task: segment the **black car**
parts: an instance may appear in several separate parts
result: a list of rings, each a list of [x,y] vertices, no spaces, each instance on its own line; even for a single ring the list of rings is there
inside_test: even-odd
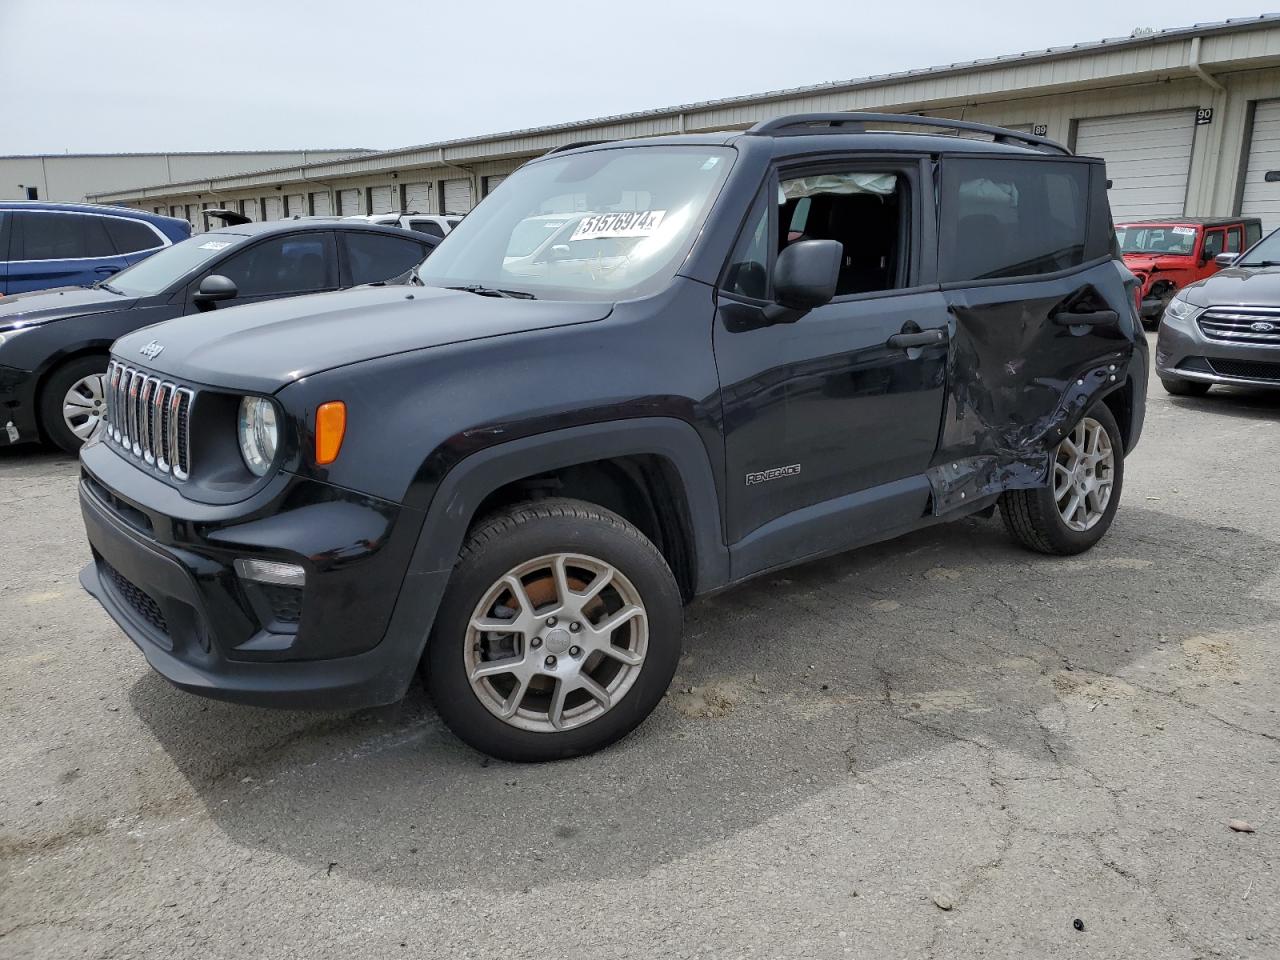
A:
[[[402,274],[422,261],[439,240],[399,229],[336,221],[288,221],[238,225],[205,233],[173,245],[91,287],[65,287],[0,298],[0,446],[45,439],[73,454],[98,425],[105,402],[103,380],[111,342],[124,334],[164,320],[244,304],[386,280]]]
[[[1156,370],[1167,393],[1180,396],[1203,396],[1214,385],[1280,389],[1280,231],[1275,231],[1242,254],[1224,253],[1216,258],[1223,269],[1210,277],[1185,287],[1167,304],[1159,329],[1156,354]]]
[[[999,507],[1011,535],[1033,550],[1064,555],[1088,550],[1110,527],[1121,496],[1124,461],[1143,429],[1148,355],[1135,304],[1135,282],[1116,254],[1103,165],[1039,138],[959,121],[840,114],[779,118],[743,132],[606,143],[551,153],[513,174],[448,235],[409,286],[368,288],[240,309],[217,325],[186,317],[121,339],[113,350],[107,427],[82,449],[81,504],[94,559],[80,579],[166,678],[191,692],[263,705],[347,708],[401,699],[420,665],[443,717],[468,743],[497,756],[530,761],[575,755],[611,743],[639,724],[663,696],[679,658],[683,601],[795,563]],[[971,136],[869,130],[874,123],[955,128]]]

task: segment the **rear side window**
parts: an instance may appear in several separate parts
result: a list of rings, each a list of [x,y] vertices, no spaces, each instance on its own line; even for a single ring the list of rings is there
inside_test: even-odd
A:
[[[328,233],[308,233],[265,240],[224,262],[215,272],[226,276],[236,283],[239,297],[282,295],[330,289],[336,287]]]
[[[409,221],[409,229],[442,239],[444,235],[443,229],[435,221],[419,219],[414,219]]]
[[[342,234],[352,285],[384,281],[404,273],[419,264],[431,249],[423,243],[409,239],[382,234],[351,232]]]
[[[107,233],[117,253],[122,255],[159,247],[163,242],[151,228],[141,221],[118,218],[103,218]]]
[[[1261,227],[1260,223],[1254,222],[1246,223],[1246,237],[1245,242],[1246,248],[1258,242],[1261,238]]]
[[[11,259],[22,261],[80,259],[114,256],[114,251],[105,229],[104,218],[82,214],[34,211],[13,213],[11,252]]]
[[[1065,270],[1084,263],[1088,222],[1089,172],[1088,164],[1035,160],[949,158],[944,161],[941,274],[946,283],[1032,276]]]

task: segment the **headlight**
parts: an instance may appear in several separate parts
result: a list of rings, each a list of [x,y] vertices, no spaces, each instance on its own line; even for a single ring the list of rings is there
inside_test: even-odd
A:
[[[246,465],[253,474],[260,477],[267,473],[275,459],[278,441],[278,431],[276,409],[272,402],[260,397],[246,396],[241,401],[238,420],[238,432],[240,449]]]
[[[1170,301],[1166,308],[1165,314],[1167,318],[1179,321],[1188,321],[1192,319],[1206,308],[1191,305],[1180,293],[1174,299]]]

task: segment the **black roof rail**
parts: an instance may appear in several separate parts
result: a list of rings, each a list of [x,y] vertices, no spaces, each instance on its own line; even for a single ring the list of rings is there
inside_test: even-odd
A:
[[[817,133],[814,127],[825,126],[832,128],[829,132],[850,133],[865,133],[867,123],[887,123],[922,126],[988,134],[997,143],[1019,143],[1053,150],[1069,156],[1071,152],[1056,141],[991,125],[946,118],[898,114],[852,112],[812,113],[786,115],[759,122],[746,131],[746,135],[767,136],[779,136]]]
[[[600,140],[593,140],[577,141],[551,148],[543,155],[546,156],[579,148],[593,146],[611,142],[611,140],[605,139]]]

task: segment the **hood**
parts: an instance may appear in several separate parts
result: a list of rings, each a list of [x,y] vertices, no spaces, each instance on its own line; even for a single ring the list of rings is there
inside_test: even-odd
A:
[[[438,288],[396,285],[303,296],[184,316],[124,336],[114,344],[113,353],[121,359],[188,382],[270,393],[296,380],[327,369],[417,349],[604,319],[612,311],[612,303],[594,302],[538,301],[498,298]],[[139,350],[156,342],[161,351],[148,360]]]
[[[1230,305],[1239,306],[1280,306],[1280,268],[1274,267],[1260,268],[1231,268],[1221,269],[1210,277],[1184,288],[1184,297],[1192,304],[1198,306]]]
[[[83,287],[65,287],[4,296],[0,296],[0,332],[41,324],[70,317],[131,308],[136,303],[135,299],[99,289]]]
[[[1135,272],[1148,272],[1154,269],[1165,268],[1184,269],[1195,260],[1192,256],[1160,254],[1123,254],[1122,258],[1129,269]]]

